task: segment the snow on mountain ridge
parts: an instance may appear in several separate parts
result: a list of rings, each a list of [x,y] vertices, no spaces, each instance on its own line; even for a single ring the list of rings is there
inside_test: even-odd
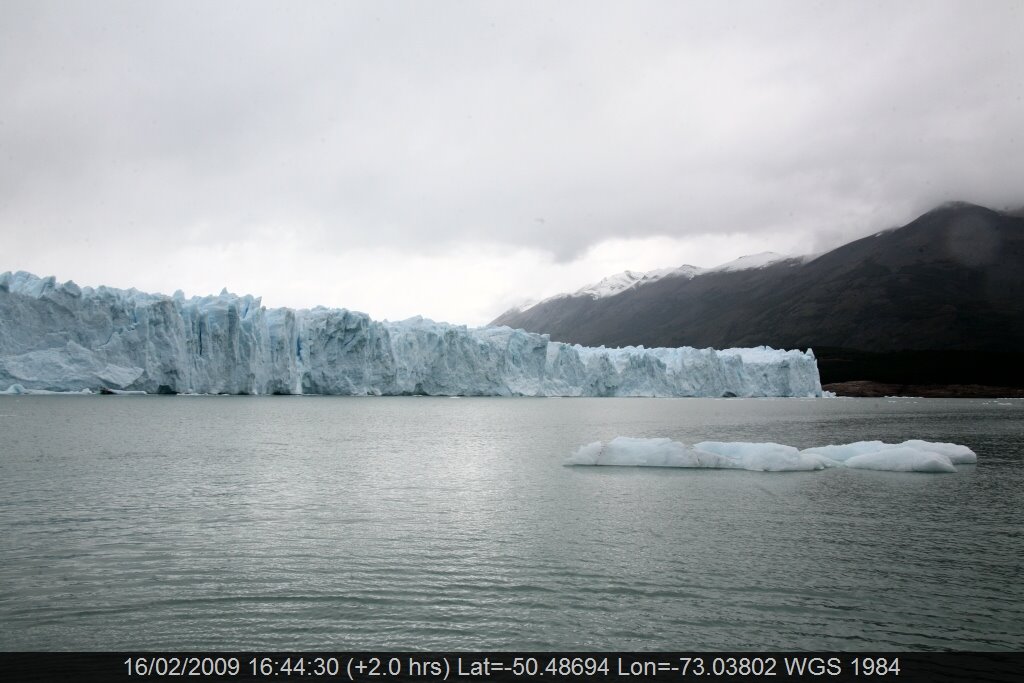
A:
[[[604,278],[598,282],[586,286],[576,291],[572,296],[589,296],[595,299],[614,295],[639,285],[656,281],[670,275],[686,275],[691,277],[701,270],[690,266],[683,266],[679,268],[665,268],[644,272],[638,272],[627,270]]]
[[[763,268],[767,266],[789,258],[791,258],[774,252],[763,252],[761,253],[742,256],[732,261],[728,262],[707,270],[706,272],[727,272],[756,269]]]
[[[690,265],[662,268],[644,272],[627,270],[608,276],[597,282],[586,285],[572,293],[561,293],[539,300],[526,301],[510,309],[505,313],[522,313],[540,304],[564,298],[588,296],[593,299],[611,297],[633,288],[649,284],[667,277],[685,277],[689,279],[708,273],[746,270],[762,268],[787,259],[791,257],[772,252],[763,252],[758,254],[742,256],[732,261],[710,268],[703,268]]]

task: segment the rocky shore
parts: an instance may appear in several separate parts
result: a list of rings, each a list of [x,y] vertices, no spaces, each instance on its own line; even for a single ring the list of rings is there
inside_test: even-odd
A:
[[[949,384],[927,385],[882,383],[871,381],[849,381],[824,385],[823,390],[834,392],[837,396],[856,397],[874,397],[895,396],[937,398],[1024,398],[1024,388],[973,384]]]

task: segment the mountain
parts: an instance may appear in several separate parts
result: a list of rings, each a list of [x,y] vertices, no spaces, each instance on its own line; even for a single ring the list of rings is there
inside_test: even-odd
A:
[[[814,257],[794,258],[760,255],[707,271],[688,266],[660,271],[655,278],[633,273],[633,282],[618,291],[597,287],[551,298],[527,308],[505,312],[492,323],[550,334],[556,340],[590,345],[709,346],[719,348],[765,344],[779,348],[813,348],[820,360],[823,383],[865,379],[903,383],[971,382],[1024,386],[1021,352],[1024,348],[1024,216],[960,202],[942,205],[902,227],[883,231]]]

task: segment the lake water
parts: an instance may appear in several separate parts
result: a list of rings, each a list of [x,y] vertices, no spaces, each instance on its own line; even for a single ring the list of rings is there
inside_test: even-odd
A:
[[[373,649],[680,650],[763,649],[1024,649],[1024,401],[889,399],[585,399],[249,397],[28,397],[0,397],[0,649]],[[871,439],[953,441],[974,448],[980,461],[949,475],[840,470],[789,473],[562,466],[563,459],[582,444],[619,435],[700,440],[774,441],[800,447]]]

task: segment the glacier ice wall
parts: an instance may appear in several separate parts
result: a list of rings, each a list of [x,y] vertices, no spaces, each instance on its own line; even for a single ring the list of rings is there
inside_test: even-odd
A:
[[[552,396],[821,396],[821,387],[814,353],[771,349],[591,348],[550,341],[548,336],[502,327],[470,328],[415,318],[399,322],[374,321],[364,314],[343,309],[266,309],[258,297],[229,294],[186,299],[181,292],[168,296],[105,287],[91,288],[21,272],[0,274],[0,389],[16,384],[28,389],[75,392],[84,389],[140,390],[155,393]]]

